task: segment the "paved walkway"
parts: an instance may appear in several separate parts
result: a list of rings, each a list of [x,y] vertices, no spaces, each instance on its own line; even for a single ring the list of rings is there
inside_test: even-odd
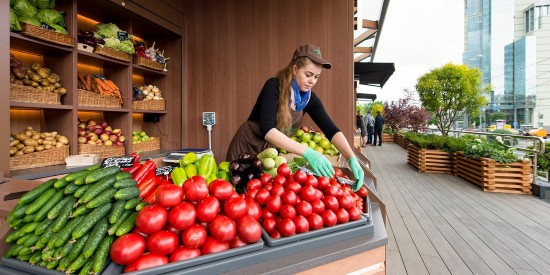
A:
[[[550,274],[550,204],[533,196],[482,192],[478,186],[452,175],[418,173],[412,166],[407,164],[407,151],[396,144],[387,143],[382,146],[362,148],[372,163],[371,169],[377,177],[381,196],[386,205],[389,243],[387,247],[387,274],[461,274]]]

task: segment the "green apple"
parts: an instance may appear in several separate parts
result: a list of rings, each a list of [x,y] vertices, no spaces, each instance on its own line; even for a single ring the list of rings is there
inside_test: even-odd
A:
[[[295,141],[298,141],[298,138],[296,136],[292,136],[291,139]]]
[[[322,155],[324,153],[324,149],[318,146],[314,148],[314,150],[320,152]]]
[[[301,135],[300,140],[303,142],[309,142],[311,139],[311,134],[307,133],[305,133]]]
[[[308,143],[308,146],[313,149],[316,149],[314,148],[318,147],[316,143],[312,140],[311,139]]]
[[[330,149],[326,149],[325,151],[324,149],[324,154],[331,155],[329,156],[334,156],[335,154],[334,150]]]
[[[305,132],[301,129],[298,129],[295,134],[296,137],[301,137],[304,133]]]
[[[304,145],[308,147],[309,147],[309,144],[306,142],[300,142],[300,144]]]
[[[323,137],[320,133],[316,133],[316,135],[315,133],[312,139],[314,142],[318,144],[323,138]]]
[[[329,149],[331,148],[331,144],[329,140],[325,138],[323,139],[319,142],[319,146],[324,149]]]

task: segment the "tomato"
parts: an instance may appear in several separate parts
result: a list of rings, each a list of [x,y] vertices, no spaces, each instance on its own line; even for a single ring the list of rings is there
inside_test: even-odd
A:
[[[174,233],[163,230],[154,233],[147,238],[146,243],[147,250],[153,253],[163,255],[167,255],[171,253],[178,247],[179,241],[178,236]]]
[[[309,229],[311,230],[315,230],[323,228],[323,219],[319,214],[315,213],[314,213],[307,217],[307,218],[309,225]]]
[[[258,221],[261,219],[262,213],[262,209],[258,203],[254,200],[250,198],[245,198],[245,201],[247,205],[247,215],[251,216],[252,217],[256,220]]]
[[[324,191],[325,195],[330,196],[337,197],[338,193],[340,189],[338,186],[334,185],[331,185],[324,189]]]
[[[270,192],[268,190],[264,189],[259,189],[257,193],[255,199],[258,204],[263,205],[265,204],[270,196]]]
[[[144,253],[146,246],[145,240],[139,235],[134,233],[130,233],[120,237],[114,241],[111,247],[110,252],[110,256],[112,260],[116,263],[123,265],[127,265],[133,262],[137,259]]]
[[[182,240],[185,247],[192,248],[198,248],[202,246],[205,243],[207,236],[206,228],[198,224],[194,224],[191,226],[183,232],[182,236]]]
[[[311,203],[312,209],[314,213],[321,214],[325,209],[325,204],[319,199],[314,199]]]
[[[307,177],[306,173],[305,172],[301,170],[298,170],[294,173],[293,177],[296,182],[300,183],[304,183],[306,181]]]
[[[180,261],[197,257],[201,255],[201,253],[200,249],[196,248],[189,248],[182,246],[180,246],[176,248],[176,250],[170,255],[169,260],[169,262],[173,262]]]
[[[281,235],[279,231],[275,231],[271,233],[270,236],[272,238],[277,239],[281,238]]]
[[[354,206],[354,202],[351,196],[347,194],[345,194],[343,195],[338,197],[339,206],[342,208],[346,209],[346,210],[353,206]]]
[[[273,183],[271,182],[265,184],[264,183],[263,188],[269,191],[272,189]]]
[[[276,217],[275,216],[275,214],[271,212],[266,208],[263,208],[262,210],[261,219],[272,218]]]
[[[285,186],[286,190],[292,191],[293,192],[297,194],[299,193],[301,188],[302,188],[301,184],[293,180],[289,181],[288,181]]]
[[[133,262],[129,265],[125,267],[124,272],[124,273],[131,272],[154,267],[164,265],[168,263],[168,259],[167,256],[153,253],[146,253]]]
[[[296,207],[296,212],[300,215],[305,216],[303,217],[308,217],[313,213],[313,209],[310,203],[306,201],[302,201],[298,203],[297,202],[295,209]]]
[[[209,192],[208,187],[204,178],[200,176],[197,175],[190,178],[186,180],[183,184],[183,189],[185,196],[186,199],[190,201],[198,201],[207,197]]]
[[[334,168],[334,172],[335,172],[334,176],[345,177],[345,176],[341,169],[337,168]]]
[[[273,183],[272,181],[273,186],[278,185],[282,185],[283,187],[286,183],[287,179],[284,177],[286,176],[278,175],[273,179]]]
[[[237,221],[237,234],[240,239],[245,242],[250,243],[254,243],[258,241],[261,237],[262,232],[260,224],[258,221],[250,216],[244,216]]]
[[[352,208],[346,209],[349,215],[349,219],[352,221],[359,220],[361,217],[361,212],[357,208],[353,206]]]
[[[315,188],[317,188],[318,184],[318,179],[314,176],[310,174],[309,175],[308,174],[304,183],[306,185],[310,185],[314,187]]]
[[[274,213],[278,213],[281,207],[282,203],[281,197],[276,195],[274,196],[270,196],[267,201],[266,203],[266,207],[270,212]]]
[[[210,222],[219,214],[220,210],[220,203],[216,197],[210,196],[209,196],[197,203],[196,210],[196,215],[198,220],[202,222]]]
[[[228,199],[232,196],[233,192],[233,188],[232,184],[225,180],[221,179],[217,179],[212,181],[208,187],[209,193],[220,201],[223,201]]]
[[[340,185],[337,180],[333,177],[332,176],[329,180],[329,186],[336,185],[334,186],[338,186]]]
[[[236,234],[236,225],[235,221],[227,217],[222,215],[218,215],[209,225],[209,231],[212,237],[216,239],[221,242],[228,242],[235,238]]]
[[[174,233],[175,234],[178,236],[180,236],[182,232],[182,231],[179,230],[175,228],[169,223],[167,223],[165,227],[164,226],[163,230]]]
[[[180,186],[172,184],[165,184],[160,187],[156,192],[155,199],[156,197],[156,203],[161,206],[168,208],[173,207],[182,201],[183,197],[183,190]]]
[[[321,218],[322,216],[324,226],[327,227],[331,227],[337,224],[337,217],[335,213],[332,211],[327,209],[321,213]]]
[[[296,216],[293,220],[294,223],[296,228],[296,233],[304,233],[309,231],[309,224],[307,219],[303,216],[299,215],[300,216]]]
[[[231,219],[236,221],[237,220],[242,217],[246,215],[248,211],[247,206],[245,199],[241,198],[231,198],[224,203],[224,214]]]
[[[280,175],[285,176],[285,177],[290,175],[291,174],[291,170],[287,163],[282,163],[277,169],[277,174]]]
[[[264,218],[262,222],[262,226],[267,233],[270,234],[277,230],[277,223],[273,217],[267,217],[269,218]]]
[[[322,199],[324,195],[323,194],[320,190],[316,189],[315,190],[315,197],[318,199]]]
[[[345,194],[352,194],[353,192],[352,188],[348,185],[344,184],[345,185],[341,185],[342,192],[343,190]]]
[[[325,205],[326,209],[328,209],[334,211],[338,210],[339,206],[339,204],[337,198],[329,195],[330,196],[325,196],[322,200]]]
[[[305,185],[307,186],[302,187],[300,191],[300,195],[301,199],[309,202],[313,201],[316,197],[316,189],[310,185]]]
[[[235,248],[245,246],[249,244],[240,239],[238,235],[228,244],[230,244],[230,248]]]
[[[207,237],[205,244],[203,245],[201,249],[202,255],[204,255],[219,252],[224,251],[230,248],[230,246],[228,242],[221,242],[212,237]]]
[[[158,205],[150,205],[143,208],[138,214],[136,220],[136,226],[140,232],[147,234],[151,234],[160,230],[165,226],[168,218],[168,213],[165,208]]]
[[[233,192],[230,198],[237,198],[241,197],[240,193],[239,195],[234,189]]]
[[[248,190],[245,197],[246,197],[250,198],[255,199],[256,196],[259,190],[260,189],[251,189],[253,190]]]
[[[285,191],[285,187],[283,185],[279,184],[274,184],[272,189],[270,190],[270,194],[272,195],[276,195],[281,196]]]
[[[268,173],[264,173],[260,175],[260,181],[261,181],[263,185],[272,181],[272,179],[271,175],[267,174]]]
[[[283,205],[280,210],[279,215],[280,213],[281,218],[286,219],[293,219],[296,215],[296,211],[294,207],[290,205]]]
[[[149,235],[144,233],[143,233],[139,231],[135,226],[134,229],[130,232],[133,233],[140,235],[142,238],[147,239],[145,238]]]
[[[195,208],[193,205],[187,202],[181,202],[174,207],[169,210],[168,217],[168,223],[173,227],[178,230],[184,230],[193,224],[194,224],[197,216]]]
[[[293,191],[287,190],[281,196],[281,198],[283,205],[295,205],[297,200],[296,192],[295,194]]]
[[[262,188],[263,183],[258,179],[250,179],[246,185],[247,192],[248,191],[252,191],[250,190],[258,189]]]
[[[291,219],[284,219],[279,222],[277,228],[279,229],[278,230],[282,236],[291,236],[296,234],[296,227],[294,223]]]
[[[339,208],[335,213],[337,218],[337,222],[338,224],[342,223],[346,223],[349,222],[349,216],[348,212],[344,209],[343,208]]]
[[[317,188],[322,191],[329,186],[329,179],[325,177],[321,176],[317,178],[318,183]]]

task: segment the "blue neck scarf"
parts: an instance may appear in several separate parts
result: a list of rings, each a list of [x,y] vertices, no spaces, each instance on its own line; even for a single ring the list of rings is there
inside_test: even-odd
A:
[[[304,109],[309,101],[311,93],[311,89],[305,92],[300,91],[298,87],[298,85],[295,79],[293,79],[291,85],[290,101],[291,107],[292,110],[298,112]]]

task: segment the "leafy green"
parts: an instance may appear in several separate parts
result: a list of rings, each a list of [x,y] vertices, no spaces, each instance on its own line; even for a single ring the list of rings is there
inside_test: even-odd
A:
[[[40,27],[41,25],[39,21],[36,17],[31,17],[19,16],[18,19],[20,23],[25,23],[33,25],[38,26]]]
[[[56,30],[54,31],[64,34],[68,34],[68,33],[65,28],[59,25],[53,24],[49,26],[53,27]]]
[[[517,138],[503,137],[498,138],[498,136],[488,136],[487,139],[487,141],[496,142],[501,142],[498,140],[500,140],[505,144],[511,146],[513,140],[513,145],[517,145],[519,142]],[[492,132],[492,133],[501,134],[514,134],[510,131],[505,129],[498,129],[493,131]]]
[[[58,25],[62,27],[66,27],[63,16],[62,15],[59,11],[52,9],[41,9],[37,14],[37,19],[41,22],[48,25],[53,27],[53,25]]]
[[[32,3],[27,0],[18,0],[14,2],[12,8],[13,6],[14,12],[18,15],[18,19],[22,19],[19,17],[30,18],[31,18],[35,16],[37,12],[36,8]]]
[[[35,2],[36,6],[40,9],[53,9],[55,6],[55,0],[36,0]]]
[[[130,54],[134,54],[135,53],[135,49],[133,44],[131,40],[127,40],[120,42],[120,44],[118,50],[119,50],[126,53]]]
[[[307,165],[309,163],[304,159],[306,158],[298,157],[294,157],[294,159],[288,163],[288,165],[292,172],[293,173],[297,171],[299,167],[303,167]]]
[[[491,158],[498,162],[503,163],[510,163],[518,161],[518,157],[514,153],[512,148],[498,142],[474,142],[472,143],[468,143],[466,147],[463,151],[465,156],[469,158]]]
[[[16,14],[15,13],[11,7],[10,10],[10,31],[19,31],[22,29],[20,25],[19,21]]]
[[[96,34],[101,38],[117,38],[118,41],[118,31],[120,31],[120,29],[115,24],[111,23],[103,24],[105,23],[100,23],[96,25],[96,29],[95,34]]]

